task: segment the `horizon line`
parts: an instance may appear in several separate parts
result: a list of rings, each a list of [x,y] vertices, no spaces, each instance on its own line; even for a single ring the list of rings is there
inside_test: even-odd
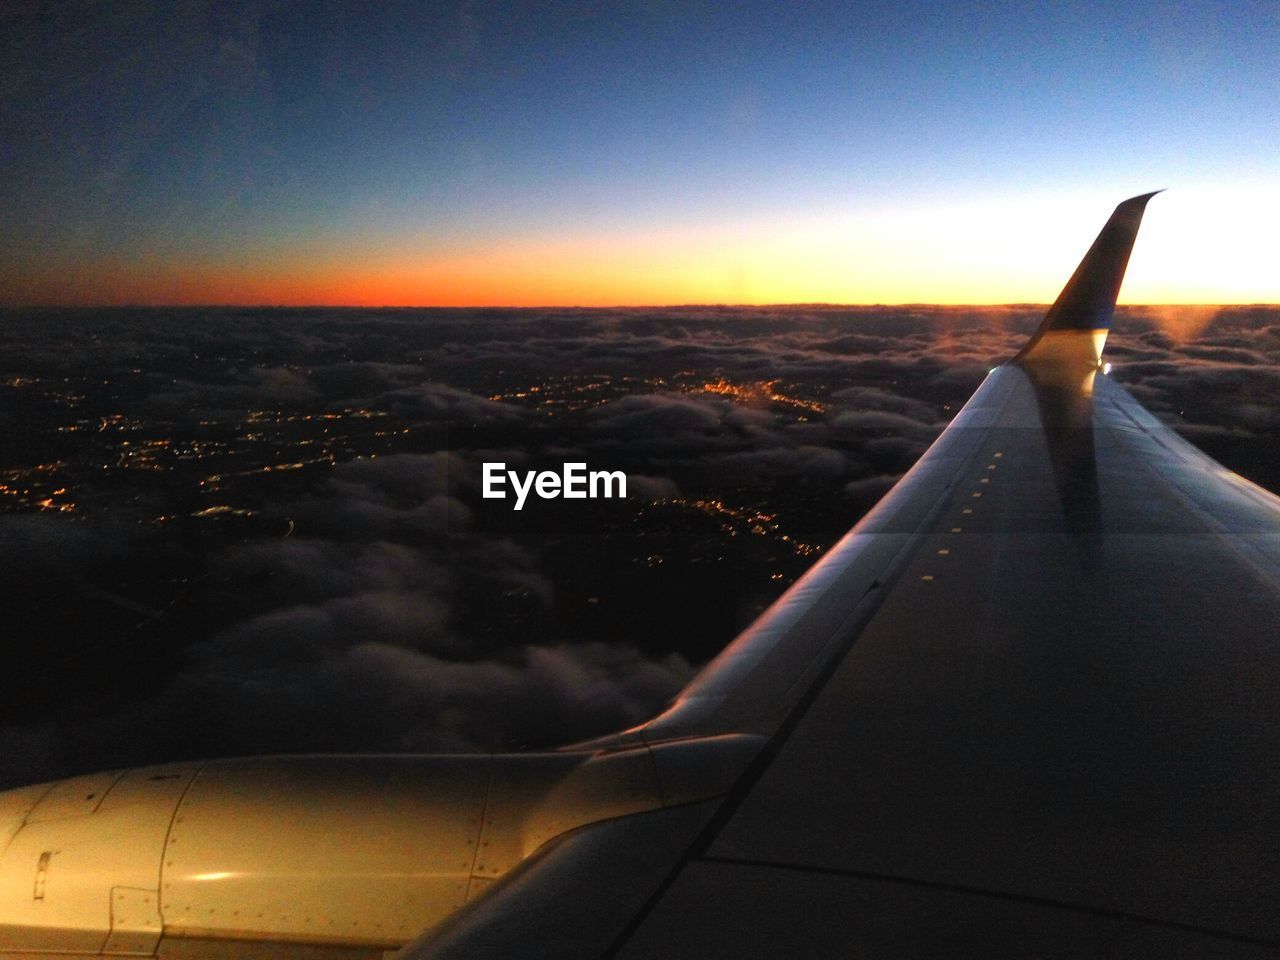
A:
[[[0,304],[0,310],[12,311],[35,310],[179,309],[269,309],[378,310],[551,310],[728,309],[816,309],[945,307],[1002,309],[1050,307],[1052,302],[1017,301],[1013,302],[855,302],[798,301],[792,302],[744,303],[711,302],[583,304],[412,304],[304,303],[38,303]],[[1280,301],[1147,301],[1139,303],[1118,303],[1117,309],[1149,307],[1280,307]]]

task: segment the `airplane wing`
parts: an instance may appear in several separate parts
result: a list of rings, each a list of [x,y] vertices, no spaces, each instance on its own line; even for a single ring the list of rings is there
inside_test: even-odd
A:
[[[664,713],[641,727],[560,751],[519,755],[256,758],[102,773],[0,794],[0,957],[37,955],[350,960],[445,958],[770,958],[808,955],[878,957],[1280,956],[1280,499],[1224,469],[1161,425],[1103,371],[1101,349],[1148,194],[1120,203],[1025,350],[992,373],[932,447],[871,513],[699,675]]]
[[[1148,194],[1121,202],[1024,351],[992,373],[924,457],[838,545],[699,676],[667,712],[641,728],[594,744],[617,747],[733,733],[759,735],[765,744],[723,800],[645,830],[645,814],[568,840],[523,867],[513,881],[406,952],[405,956],[688,958],[808,956],[912,957],[1275,956],[1280,943],[1280,500],[1218,465],[1154,419],[1101,368],[1101,349]]]

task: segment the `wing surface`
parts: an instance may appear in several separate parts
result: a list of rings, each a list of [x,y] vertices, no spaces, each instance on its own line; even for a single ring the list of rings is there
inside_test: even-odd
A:
[[[977,954],[1082,955],[1119,943],[1199,952],[1280,944],[1280,722],[1280,508],[1274,498],[1228,472],[1161,427],[1109,378],[1097,377],[1085,429],[1047,428],[1054,411],[1026,370],[1007,366],[991,376],[982,393],[1004,400],[990,427],[970,427],[976,451],[934,515],[913,528],[920,541],[851,647],[764,770],[721,815],[720,826],[675,879],[620,956],[754,956],[752,942],[841,943],[883,956],[915,956],[967,941]]]
[[[616,746],[725,733],[761,734],[768,743],[724,801],[669,842],[679,852],[626,892],[625,921],[588,949],[574,951],[589,921],[519,927],[521,911],[537,901],[554,917],[566,870],[541,883],[532,864],[521,896],[493,898],[483,921],[511,925],[485,955],[519,955],[519,936],[536,934],[540,955],[626,958],[828,956],[1276,956],[1280,947],[1280,500],[1228,471],[1165,428],[1099,368],[1099,352],[1147,195],[1120,205],[1025,351],[993,373],[920,462],[869,515],[653,722],[613,739]],[[611,889],[606,854],[577,858],[576,876],[594,868],[596,897]],[[465,934],[428,955],[466,956]]]

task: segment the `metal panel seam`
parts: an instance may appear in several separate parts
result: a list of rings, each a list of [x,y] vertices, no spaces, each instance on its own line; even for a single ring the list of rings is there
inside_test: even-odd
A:
[[[849,878],[944,892],[962,894],[1069,911],[1161,928],[1206,935],[1234,942],[1271,948],[1280,947],[1280,941],[1177,921],[1166,920],[1119,910],[1024,894],[1020,894],[960,884],[918,879],[900,875],[761,860],[712,856],[698,858],[704,863],[777,870]]]
[[[175,804],[161,846],[157,879],[157,907],[161,920],[161,933],[163,937],[165,924],[164,911],[165,904],[164,885],[164,872],[171,838],[178,814],[189,793],[196,781],[212,761],[204,761],[193,773],[184,787]]]
[[[19,834],[28,824],[31,814],[37,809],[40,804],[58,784],[57,782],[49,783],[46,788],[34,802],[22,817],[22,821],[18,828],[9,836],[3,846],[0,846],[0,858],[6,853],[9,847]]]
[[[485,831],[485,823],[489,807],[489,802],[493,785],[495,763],[491,754],[489,759],[484,796],[480,811],[479,823],[476,832],[471,865],[469,870],[466,890],[463,899],[464,904],[471,900],[472,890],[476,880],[476,868]]]

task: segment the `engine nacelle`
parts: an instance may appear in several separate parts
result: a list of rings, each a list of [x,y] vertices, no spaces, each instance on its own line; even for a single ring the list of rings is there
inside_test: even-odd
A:
[[[584,824],[701,799],[724,792],[759,744],[753,736],[716,738],[605,752],[572,751],[519,755],[367,756],[301,756],[172,765],[90,775],[0,794],[0,958],[6,952],[54,952],[73,955],[152,956],[160,945],[215,943],[295,944],[310,956],[372,956],[398,947],[458,910],[548,841]]]

